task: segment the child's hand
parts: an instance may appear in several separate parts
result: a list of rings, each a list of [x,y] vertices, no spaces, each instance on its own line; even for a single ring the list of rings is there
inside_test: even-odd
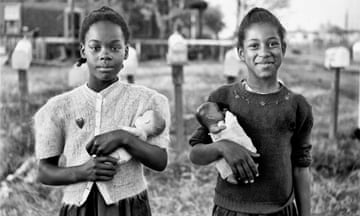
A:
[[[86,181],[107,181],[112,179],[116,172],[116,169],[117,161],[115,158],[108,156],[102,156],[98,157],[93,157],[81,166],[80,167],[80,172],[83,180]]]
[[[235,176],[239,182],[250,183],[254,182],[255,177],[258,176],[258,170],[257,165],[254,161],[252,157],[259,157],[260,155],[256,153],[252,153],[245,148],[231,141],[227,140],[221,140],[221,151],[222,155],[231,168]]]
[[[99,135],[95,137],[87,144],[86,148],[89,154],[91,155],[95,155],[99,156],[104,155],[108,155],[120,147],[123,147],[128,144],[133,136],[128,132],[124,130],[119,129],[114,131],[109,132]]]

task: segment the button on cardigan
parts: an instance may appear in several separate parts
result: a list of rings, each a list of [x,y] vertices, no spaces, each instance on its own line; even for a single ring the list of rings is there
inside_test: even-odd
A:
[[[170,116],[168,101],[166,97],[153,90],[142,86],[124,83],[117,81],[110,86],[98,93],[88,88],[86,84],[67,92],[52,98],[35,114],[34,119],[35,136],[36,144],[35,151],[37,159],[42,159],[60,155],[60,166],[66,167],[77,166],[83,164],[91,157],[86,150],[86,144],[96,135],[121,128],[124,126],[133,126],[135,119],[148,110],[155,110],[166,120],[166,129],[158,136],[149,138],[147,141],[162,148],[167,149],[170,140],[169,136]],[[134,158],[126,163],[122,164],[117,168],[117,172],[112,180],[108,181],[95,182],[104,199],[107,204],[115,203],[119,200],[133,196],[141,192],[146,189],[146,181],[144,177],[142,164]],[[63,203],[72,204],[79,206],[85,202],[92,186],[94,182],[79,182],[79,183],[68,185],[64,187]]]

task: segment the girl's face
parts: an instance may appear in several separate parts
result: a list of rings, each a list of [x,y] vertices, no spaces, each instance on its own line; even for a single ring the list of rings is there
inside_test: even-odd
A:
[[[249,79],[264,80],[277,80],[277,73],[283,59],[285,50],[285,44],[282,44],[281,39],[276,29],[273,25],[264,23],[262,24],[252,24],[246,31],[245,36],[243,43],[243,48],[240,48],[239,51],[240,58],[244,61],[248,67],[249,71]]]
[[[100,21],[91,25],[85,36],[85,42],[81,46],[81,54],[83,58],[86,58],[89,70],[89,87],[98,89],[102,89],[117,80],[117,75],[122,68],[124,59],[127,57],[128,47],[125,43],[124,35],[120,26],[108,21]]]

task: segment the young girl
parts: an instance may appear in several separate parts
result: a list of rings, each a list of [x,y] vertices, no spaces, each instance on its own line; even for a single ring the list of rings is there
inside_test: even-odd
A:
[[[60,215],[82,216],[97,215],[101,216],[132,215],[151,215],[142,164],[156,171],[163,171],[167,164],[167,153],[166,149],[169,142],[170,113],[167,98],[160,94],[147,88],[120,82],[117,77],[127,56],[129,39],[129,30],[125,21],[118,13],[107,7],[103,7],[90,13],[84,20],[80,31],[82,64],[86,62],[89,69],[89,79],[87,83],[73,90],[50,99],[34,116],[35,123],[36,155],[39,160],[39,169],[38,178],[40,182],[49,185],[65,185]],[[126,126],[133,126],[135,120],[147,110],[152,110],[158,113],[165,120],[166,124],[164,131],[160,134],[144,141],[129,133],[119,128]],[[117,160],[109,155],[119,148],[123,148],[133,157],[128,162],[118,165]]]
[[[244,18],[239,28],[238,39],[239,56],[246,64],[248,68],[248,79],[229,85],[222,86],[210,94],[209,101],[217,103],[220,107],[225,108],[237,116],[238,121],[252,141],[258,151],[259,155],[250,152],[240,145],[227,140],[212,142],[205,127],[200,127],[193,135],[190,141],[191,147],[190,158],[193,163],[201,165],[206,165],[221,158],[226,160],[238,178],[239,184],[230,184],[218,176],[215,192],[213,215],[232,216],[267,215],[278,216],[290,216],[295,215],[310,216],[310,181],[309,166],[311,162],[310,148],[310,134],[313,123],[311,107],[303,96],[292,92],[278,80],[278,71],[283,59],[286,50],[285,35],[285,29],[274,15],[265,9],[253,8]],[[253,157],[257,157],[258,169],[254,162]]]

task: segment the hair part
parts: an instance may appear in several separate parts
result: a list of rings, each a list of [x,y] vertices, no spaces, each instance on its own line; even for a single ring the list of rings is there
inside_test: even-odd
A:
[[[280,22],[277,17],[268,10],[261,8],[255,7],[248,12],[243,19],[239,27],[238,32],[238,38],[237,45],[238,49],[243,47],[243,43],[245,39],[246,33],[246,32],[252,25],[257,24],[268,24],[272,25],[276,28],[278,33],[281,40],[281,41],[283,52],[285,51],[286,44],[285,40],[286,34],[286,30]]]
[[[123,33],[125,41],[125,44],[128,44],[130,39],[130,31],[128,26],[124,18],[117,12],[109,7],[105,6],[104,6],[100,8],[92,11],[85,17],[81,25],[80,32],[80,42],[81,44],[85,44],[85,38],[88,31],[93,24],[101,21],[108,21],[117,25],[119,25]],[[86,62],[86,58],[80,58],[77,63],[78,66],[82,65],[81,64]]]

